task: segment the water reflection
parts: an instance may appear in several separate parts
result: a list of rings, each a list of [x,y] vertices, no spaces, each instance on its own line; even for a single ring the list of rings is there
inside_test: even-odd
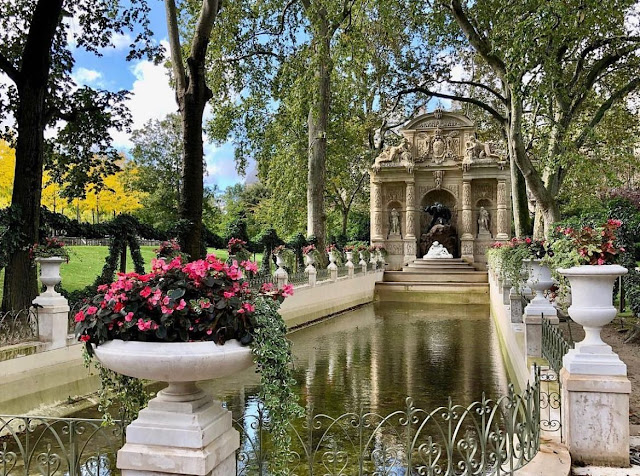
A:
[[[412,396],[417,406],[427,409],[447,404],[450,395],[456,403],[467,404],[480,399],[484,391],[490,398],[506,393],[507,384],[506,374],[498,347],[496,334],[487,306],[432,306],[392,303],[376,303],[358,309],[316,325],[292,333],[290,337],[294,344],[295,374],[302,405],[313,406],[314,411],[336,416],[349,411],[358,412],[362,406],[376,413],[387,413],[404,406],[405,396]],[[250,369],[229,379],[202,383],[220,399],[225,400],[238,416],[257,395],[258,375]]]

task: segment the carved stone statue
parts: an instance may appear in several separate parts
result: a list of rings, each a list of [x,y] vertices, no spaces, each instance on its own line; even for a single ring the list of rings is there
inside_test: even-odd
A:
[[[465,144],[465,157],[463,161],[463,170],[469,170],[473,164],[486,164],[497,163],[502,166],[506,161],[494,150],[495,146],[490,142],[485,143],[478,140],[474,137],[470,137]]]
[[[400,225],[400,215],[396,208],[392,208],[390,212],[390,234],[392,235],[397,234],[398,236],[401,232]]]
[[[450,259],[454,256],[441,244],[436,240],[431,246],[428,252],[424,257],[424,259]]]
[[[478,229],[480,234],[484,231],[489,231],[489,217],[490,219],[489,212],[483,207],[481,207],[479,211],[478,222]]]
[[[405,137],[398,146],[392,146],[382,152],[375,160],[373,167],[374,171],[379,171],[382,163],[394,162],[398,162],[408,168],[411,167],[411,171],[413,168],[413,159],[411,153],[411,146],[409,142]]]
[[[431,222],[427,230],[428,231],[437,224],[449,224],[452,216],[451,212],[448,207],[438,202],[437,202],[423,210],[427,213],[432,216]]]

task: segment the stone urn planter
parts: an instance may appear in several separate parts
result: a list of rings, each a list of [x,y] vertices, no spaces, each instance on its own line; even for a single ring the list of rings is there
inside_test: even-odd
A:
[[[215,469],[216,474],[235,474],[235,451],[239,446],[239,433],[232,428],[231,412],[225,409],[197,386],[197,381],[225,377],[244,370],[253,364],[251,349],[240,345],[239,341],[231,340],[220,346],[209,342],[148,342],[112,340],[94,348],[96,357],[105,368],[133,377],[168,382],[168,387],[160,392],[126,429],[126,444],[118,451],[117,464],[123,475],[155,474],[208,475]],[[170,447],[171,458],[166,457]]]
[[[616,279],[628,272],[626,268],[618,265],[587,265],[557,270],[568,279],[571,287],[572,304],[568,309],[569,314],[573,320],[583,326],[586,337],[564,356],[563,365],[570,373],[600,375],[626,375],[626,366],[612,350],[610,346],[603,342],[600,335],[602,328],[613,320],[617,312],[613,304],[613,287]]]
[[[526,284],[535,291],[535,296],[525,308],[525,314],[538,316],[543,315],[546,317],[553,317],[557,316],[557,310],[545,296],[545,292],[553,286],[554,282],[552,278],[550,269],[542,263],[540,259],[526,259],[522,262],[528,270],[528,278]]]
[[[313,266],[315,263],[314,253],[309,253],[305,255],[305,264],[308,268],[308,266]]]
[[[56,297],[61,295],[55,291],[55,286],[61,282],[60,268],[61,264],[67,262],[67,258],[57,257],[39,257],[34,260],[40,264],[40,280],[46,287],[46,291],[40,295],[47,297]]]

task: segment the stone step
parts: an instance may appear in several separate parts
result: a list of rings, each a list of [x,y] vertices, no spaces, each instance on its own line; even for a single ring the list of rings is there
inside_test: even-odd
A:
[[[486,272],[478,271],[450,271],[439,273],[429,273],[409,271],[385,271],[383,278],[383,282],[410,282],[433,283],[488,283],[488,277]]]
[[[427,304],[450,304],[454,305],[473,304],[489,305],[489,285],[484,283],[450,283],[394,282],[377,282],[375,288],[376,299],[380,301],[411,302]]]
[[[403,267],[402,272],[412,272],[426,274],[430,273],[439,274],[451,272],[456,272],[467,273],[477,271],[472,267],[446,267],[440,268],[432,267],[420,267],[411,264]]]
[[[433,270],[442,269],[450,269],[454,270],[459,269],[469,269],[474,270],[475,268],[468,264],[458,264],[454,263],[448,264],[443,264],[419,263],[413,262],[408,264],[408,266],[413,268],[420,269],[428,269],[426,270],[435,269]]]

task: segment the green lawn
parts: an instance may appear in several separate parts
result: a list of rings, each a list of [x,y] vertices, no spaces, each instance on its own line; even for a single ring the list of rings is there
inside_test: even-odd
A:
[[[74,291],[82,288],[94,282],[96,277],[100,274],[104,265],[108,250],[108,246],[70,246],[71,257],[69,263],[63,264],[61,268],[62,284],[63,288],[68,291]],[[145,270],[149,271],[151,259],[155,256],[153,250],[157,247],[153,246],[142,246],[141,251],[145,264]],[[219,259],[227,259],[228,253],[226,249],[217,249],[209,248],[207,253],[214,253]],[[128,251],[127,266],[127,271],[133,271],[133,262],[130,254]],[[4,270],[2,270],[0,276],[0,300],[2,293],[2,285],[4,278]],[[259,263],[262,258],[262,254],[256,254],[255,258]]]

